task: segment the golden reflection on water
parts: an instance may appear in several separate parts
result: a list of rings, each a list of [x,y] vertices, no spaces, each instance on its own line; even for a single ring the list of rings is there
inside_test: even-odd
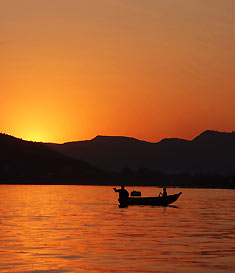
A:
[[[30,272],[34,273],[45,272],[201,272],[235,272],[234,258],[235,250],[235,205],[234,200],[235,192],[231,190],[196,190],[184,189],[183,194],[176,203],[177,207],[140,207],[136,206],[120,209],[117,204],[117,196],[110,187],[74,186],[16,186],[0,185],[1,200],[0,207],[0,272]],[[145,195],[154,196],[160,191],[156,188],[140,188]],[[169,194],[181,191],[178,189],[168,189]]]

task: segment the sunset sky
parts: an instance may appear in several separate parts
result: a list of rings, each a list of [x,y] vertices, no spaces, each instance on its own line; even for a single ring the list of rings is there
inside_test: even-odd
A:
[[[204,130],[209,129],[224,131],[235,131],[235,0],[0,0],[0,132],[9,134],[28,140],[56,142],[60,143],[69,141],[90,139],[98,135],[124,135],[154,142],[166,137],[177,137],[191,139]]]

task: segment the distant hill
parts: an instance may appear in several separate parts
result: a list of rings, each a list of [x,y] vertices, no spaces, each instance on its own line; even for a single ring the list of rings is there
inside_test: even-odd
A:
[[[0,134],[0,183],[38,183],[43,184],[52,183],[73,183],[77,184],[87,182],[88,184],[94,180],[99,181],[99,178],[103,180],[104,172],[93,167],[83,161],[65,156],[40,143],[26,141],[4,134]]]
[[[132,138],[115,136],[98,136],[91,140],[72,142],[61,144],[46,143],[45,145],[62,154],[68,156],[85,161],[92,165],[103,169],[115,171],[120,171],[127,167],[134,171],[140,168],[146,168],[154,171],[158,171],[166,173],[192,173],[229,174],[235,172],[235,132],[227,133],[207,130],[192,140],[187,140],[174,138],[164,139],[157,143],[150,143]]]

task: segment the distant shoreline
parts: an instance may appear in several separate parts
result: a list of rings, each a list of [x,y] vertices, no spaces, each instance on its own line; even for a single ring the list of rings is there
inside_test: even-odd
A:
[[[14,185],[28,186],[26,185],[33,186],[42,186],[46,185],[51,186],[107,186],[112,187],[117,186],[121,186],[122,184],[94,184],[90,183],[90,184],[66,183],[68,184],[62,183],[20,183],[9,183],[3,182],[5,183],[0,183],[0,186],[7,185]],[[171,188],[193,189],[226,189],[235,190],[235,188],[233,187],[211,187],[207,186],[203,187],[191,186],[173,186],[162,185],[162,186],[156,185],[144,185],[138,184],[132,185],[128,184],[124,184],[127,187],[152,187],[161,188],[164,186],[164,187]]]

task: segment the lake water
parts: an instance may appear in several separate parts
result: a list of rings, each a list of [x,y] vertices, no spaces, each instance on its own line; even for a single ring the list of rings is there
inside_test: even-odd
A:
[[[183,192],[179,200],[173,204],[178,207],[171,206],[167,207],[135,206],[127,208],[118,208],[117,195],[111,187],[93,186],[28,186],[0,185],[0,272],[44,273],[67,272],[175,272],[235,272],[235,190],[183,189],[168,189],[168,194]],[[126,187],[130,191],[134,189],[141,190],[144,196],[153,196],[158,194],[160,189],[153,187]]]

